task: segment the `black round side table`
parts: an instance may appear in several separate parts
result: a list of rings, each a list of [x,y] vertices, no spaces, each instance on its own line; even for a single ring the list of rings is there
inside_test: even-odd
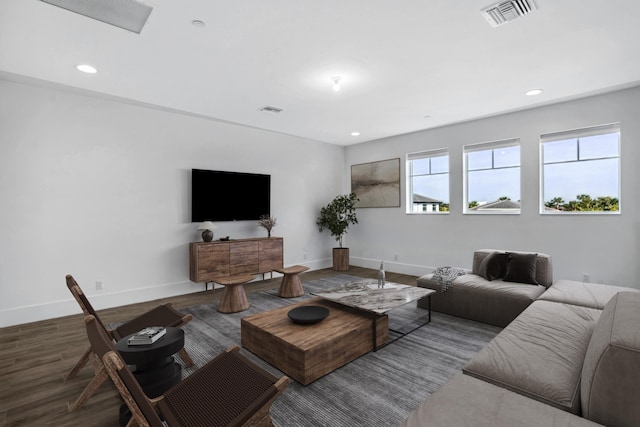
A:
[[[167,390],[181,381],[182,377],[182,367],[174,361],[173,355],[182,349],[184,345],[184,332],[181,328],[166,327],[166,334],[151,345],[128,345],[128,339],[132,334],[120,339],[116,344],[116,348],[138,381],[146,395],[150,398],[158,397]],[[123,405],[120,412],[120,423],[126,425],[130,417],[127,406]]]

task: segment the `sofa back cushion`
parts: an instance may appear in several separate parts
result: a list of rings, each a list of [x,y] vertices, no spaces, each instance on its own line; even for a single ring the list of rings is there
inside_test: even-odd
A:
[[[535,277],[537,284],[541,285],[547,288],[553,284],[552,260],[550,255],[542,253],[537,253],[537,257]],[[520,254],[532,254],[531,252],[509,251],[493,249],[481,249],[475,251],[473,256],[472,273],[480,275],[480,266],[484,258],[493,252],[506,253],[506,252]]]
[[[621,292],[614,296],[606,305],[595,328],[586,353],[582,371],[581,394],[582,413],[583,417],[610,427],[640,426],[640,292]]]

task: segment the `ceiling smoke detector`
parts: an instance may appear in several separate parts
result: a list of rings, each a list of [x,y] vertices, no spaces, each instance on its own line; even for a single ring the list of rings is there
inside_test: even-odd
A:
[[[274,114],[281,113],[285,109],[277,107],[268,105],[259,109],[259,111],[267,112],[270,113]]]
[[[508,0],[487,7],[481,10],[482,14],[492,27],[497,27],[524,16],[536,10],[537,9],[532,0]]]

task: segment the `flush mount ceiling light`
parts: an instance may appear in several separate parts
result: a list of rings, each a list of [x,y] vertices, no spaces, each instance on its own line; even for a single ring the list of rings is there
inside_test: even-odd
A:
[[[352,132],[351,131],[351,136],[360,136],[360,132],[356,131]]]
[[[76,69],[81,72],[89,74],[93,74],[97,73],[97,69],[94,67],[90,65],[86,64],[81,64],[76,66]]]
[[[333,83],[333,87],[332,85],[333,90],[337,92],[340,91],[341,87],[340,84],[341,78],[337,76],[336,77],[332,77],[331,80]]]
[[[270,105],[267,105],[260,108],[259,111],[275,114],[281,113],[281,112],[285,110],[282,108]]]
[[[199,28],[202,28],[206,26],[206,23],[204,21],[200,20],[192,20],[192,25]]]
[[[541,89],[533,89],[526,92],[525,95],[530,96],[534,96],[539,95],[544,91]]]

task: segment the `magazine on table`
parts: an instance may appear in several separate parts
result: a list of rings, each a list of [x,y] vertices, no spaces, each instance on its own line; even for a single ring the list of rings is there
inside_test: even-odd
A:
[[[152,344],[166,334],[166,327],[152,326],[145,328],[128,338],[128,345],[148,345]]]

